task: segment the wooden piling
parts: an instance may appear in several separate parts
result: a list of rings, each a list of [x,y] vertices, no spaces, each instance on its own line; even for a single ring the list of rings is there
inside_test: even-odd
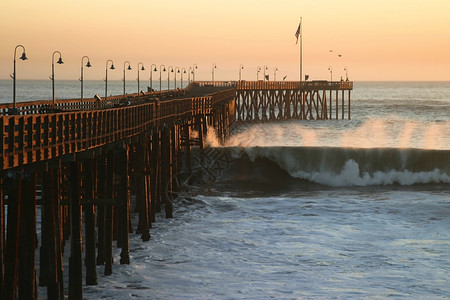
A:
[[[0,176],[0,296],[4,295],[3,294],[4,280],[4,250],[5,250],[4,246],[5,238],[4,240],[5,228],[4,207],[4,194],[3,177]]]
[[[95,158],[89,158],[84,161],[84,170],[83,170],[85,182],[83,183],[86,200],[86,202],[83,206],[85,213],[85,226],[86,252],[85,256],[86,276],[85,281],[87,285],[97,285],[97,276],[95,256],[96,252],[96,238],[95,215],[95,207],[94,202],[96,199],[96,182],[95,178],[97,177],[96,172],[96,163]]]
[[[107,162],[106,185],[106,197],[111,203],[105,206],[105,218],[104,220],[105,224],[104,235],[105,257],[105,264],[104,275],[112,275],[113,253],[113,226],[114,206],[112,202],[115,199],[114,190],[115,157],[113,149],[107,152]]]
[[[82,299],[82,246],[81,223],[82,219],[81,198],[81,193],[80,189],[81,183],[81,163],[76,160],[67,163],[70,173],[71,190],[70,193],[70,221],[71,249],[69,261],[69,299]]]
[[[129,182],[129,167],[128,163],[129,159],[129,145],[124,145],[125,149],[122,151],[118,152],[117,167],[117,172],[119,176],[120,180],[118,195],[119,206],[121,214],[120,215],[121,219],[120,221],[121,233],[120,237],[121,241],[121,246],[122,250],[120,254],[120,264],[130,264],[129,249],[129,228],[130,219],[129,215],[130,211],[130,205]]]
[[[191,150],[191,147],[190,142],[191,144],[190,137],[190,126],[188,122],[184,125],[184,132],[185,160],[188,172],[190,175],[192,172]]]
[[[163,197],[163,191],[164,189],[162,181],[162,165],[163,167],[162,158],[162,131],[158,128],[153,136],[154,140],[152,144],[152,149],[154,149],[154,156],[152,162],[151,161],[152,171],[153,169],[155,174],[154,176],[155,180],[155,184],[153,185],[155,192],[155,212],[161,212],[161,205]]]
[[[170,184],[169,199],[171,199],[174,197],[172,195],[176,192],[177,188],[176,174],[178,173],[178,141],[179,139],[177,135],[178,135],[178,127],[179,126],[175,125],[171,128],[170,133],[170,157],[171,167],[170,180],[169,178]]]
[[[103,265],[105,262],[105,227],[105,204],[100,202],[97,206],[97,221],[98,233],[97,250],[97,256],[96,265]],[[97,161],[97,166],[98,170],[96,179],[97,181],[98,199],[106,199],[106,159],[105,155],[101,155]]]
[[[51,171],[48,167],[48,162],[45,169],[42,173],[41,210],[41,236],[40,259],[39,286],[47,286],[49,281],[51,282],[53,278],[50,278],[49,272],[50,270],[50,264],[49,260],[50,256],[49,252],[50,244],[50,223],[49,219],[51,218],[51,206],[52,180],[52,175]]]
[[[58,278],[57,276],[58,284],[57,282],[59,293],[59,300],[65,299],[64,280],[63,255],[63,229],[61,217],[62,208],[61,201],[61,180],[62,174],[60,165],[61,161],[58,160],[58,166],[53,171],[54,175],[53,178],[53,182],[52,186],[55,188],[55,192],[53,194],[52,201],[54,213],[55,231],[55,243],[56,247],[55,252],[57,272]],[[55,299],[58,299],[56,296]]]
[[[154,208],[152,204],[152,196],[153,190],[151,178],[151,161],[152,142],[150,137],[146,136],[145,141],[146,145],[145,158],[144,172],[145,184],[145,195],[147,206],[147,217],[150,230],[152,227],[152,223],[156,220],[152,220],[152,211],[154,211]]]
[[[10,176],[8,181],[9,185],[8,196],[7,234],[6,239],[5,255],[4,287],[2,299],[9,299],[13,300],[17,299],[18,277],[19,242],[20,225],[21,203],[22,181],[21,174],[14,171],[8,174]]]
[[[155,130],[152,135],[151,144],[151,151],[149,164],[150,172],[151,199],[151,208],[150,221],[155,223],[157,208],[159,205],[159,198],[158,200],[159,192],[158,194],[159,186],[159,159],[158,161],[159,155],[159,131]]]
[[[148,202],[146,201],[145,176],[145,150],[146,144],[142,137],[139,142],[136,146],[136,154],[134,158],[134,162],[136,190],[136,201],[138,206],[139,212],[139,217],[138,226],[136,232],[137,234],[141,234],[141,239],[144,241],[148,241],[150,238],[149,228],[148,207]]]
[[[61,245],[61,235],[59,215],[60,211],[59,186],[59,160],[47,164],[46,169],[42,174],[43,178],[41,205],[41,234],[42,232],[40,258],[41,260],[39,282],[40,286],[47,286],[47,295],[49,299],[64,299],[62,260]]]
[[[24,176],[22,184],[22,188],[21,199],[19,241],[19,274],[18,278],[19,294],[18,292],[19,299],[36,299],[37,295],[37,288],[35,264],[36,232],[36,182],[37,176],[36,172],[28,171],[30,172],[24,172]]]
[[[203,117],[199,116],[197,117],[196,118],[196,125],[198,133],[199,146],[201,150],[202,148],[203,150],[203,125],[202,118]]]
[[[348,120],[352,119],[351,118],[351,103],[350,105],[351,97],[351,92],[349,89],[348,94]]]
[[[170,132],[170,128],[164,128],[161,133],[161,162],[164,167],[161,171],[161,181],[164,191],[162,194],[163,198],[163,202],[165,205],[165,210],[166,218],[172,218],[172,203],[168,197],[168,193],[171,189],[171,184],[170,180],[171,176],[171,145]]]

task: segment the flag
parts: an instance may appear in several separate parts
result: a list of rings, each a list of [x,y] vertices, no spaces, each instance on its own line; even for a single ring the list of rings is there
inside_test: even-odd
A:
[[[297,30],[295,34],[296,39],[297,37],[296,44],[298,43],[298,39],[300,35],[301,28],[301,24],[300,22]]]

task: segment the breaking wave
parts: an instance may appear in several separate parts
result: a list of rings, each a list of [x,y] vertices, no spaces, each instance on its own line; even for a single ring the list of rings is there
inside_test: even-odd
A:
[[[266,164],[270,163],[287,172],[290,177],[334,187],[353,186],[392,185],[437,184],[450,183],[450,150],[401,149],[391,148],[375,148],[371,149],[361,148],[314,147],[250,147],[246,148],[236,147],[227,148],[233,158],[248,160],[253,163]]]

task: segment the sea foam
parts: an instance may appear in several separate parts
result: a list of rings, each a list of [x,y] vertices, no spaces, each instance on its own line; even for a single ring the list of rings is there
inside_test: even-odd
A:
[[[234,158],[246,158],[253,162],[266,159],[274,163],[280,168],[286,171],[291,177],[302,179],[321,184],[335,187],[352,186],[390,185],[394,184],[405,185],[439,183],[450,183],[449,168],[450,151],[440,150],[406,149],[378,148],[370,149],[348,148],[314,147],[252,147],[242,148],[228,148]]]

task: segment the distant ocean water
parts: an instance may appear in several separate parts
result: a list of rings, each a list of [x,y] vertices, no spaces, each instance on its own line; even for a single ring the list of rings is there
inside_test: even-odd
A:
[[[233,159],[228,168],[217,173],[217,179],[213,184],[196,186],[175,200],[174,220],[159,216],[151,231],[152,239],[144,244],[135,234],[131,239],[131,265],[114,264],[112,276],[99,275],[99,285],[84,287],[84,299],[112,298],[173,299],[343,299],[353,298],[450,299],[450,82],[354,82],[351,120],[304,121],[296,120],[243,125],[235,128],[234,133],[221,150]],[[39,96],[35,100],[50,99],[48,87],[36,82],[32,90],[28,90],[24,81],[19,88],[25,93]],[[77,98],[78,82],[66,82],[71,88],[57,88],[58,97]],[[84,95],[104,93],[104,82],[92,82],[93,89]],[[11,89],[5,88],[5,81],[0,81],[0,101],[6,102]],[[111,94],[122,94],[122,81],[111,85]],[[219,146],[212,133],[207,138],[211,145]],[[119,261],[120,251],[116,249],[114,262]]]

